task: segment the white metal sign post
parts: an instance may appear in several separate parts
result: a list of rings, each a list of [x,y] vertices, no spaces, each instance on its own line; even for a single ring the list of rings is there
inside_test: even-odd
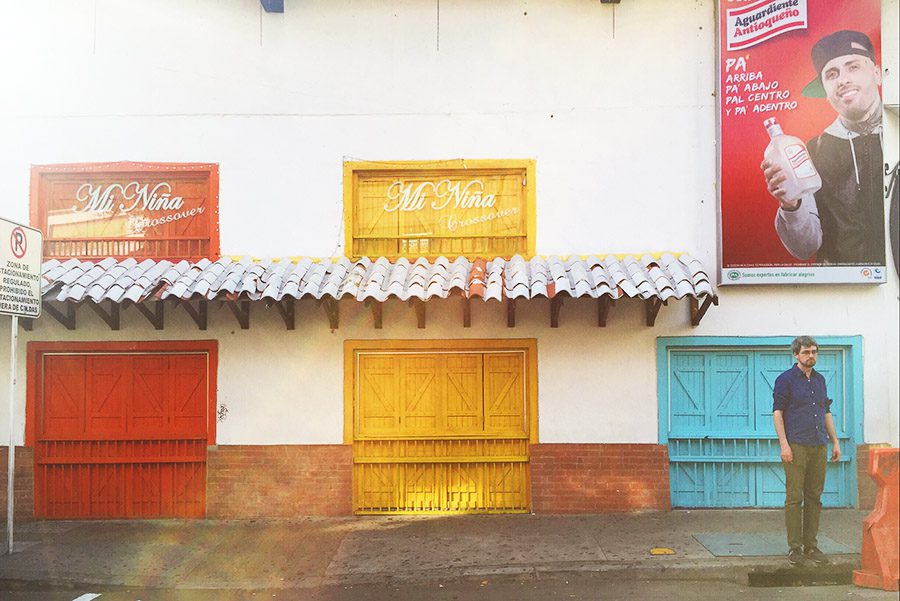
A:
[[[15,460],[14,415],[17,351],[18,316],[33,318],[39,317],[41,312],[41,279],[42,233],[38,230],[0,218],[0,314],[11,315],[10,377],[9,390],[9,419],[7,501],[7,541],[9,554],[13,553],[14,471]]]

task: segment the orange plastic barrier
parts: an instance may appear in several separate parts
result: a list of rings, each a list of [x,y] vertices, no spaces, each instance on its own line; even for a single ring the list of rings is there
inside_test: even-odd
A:
[[[900,562],[900,501],[900,448],[889,449],[874,449],[870,451],[868,471],[879,487],[874,509],[864,521],[862,547],[862,564],[860,570],[854,570],[853,583],[858,586],[898,592],[898,574]]]

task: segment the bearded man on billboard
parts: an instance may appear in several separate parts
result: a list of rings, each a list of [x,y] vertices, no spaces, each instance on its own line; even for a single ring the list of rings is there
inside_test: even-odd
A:
[[[775,222],[776,230],[786,249],[796,258],[808,261],[814,254],[818,263],[879,265],[884,263],[884,236],[882,116],[882,103],[879,90],[882,81],[880,68],[876,62],[873,45],[868,36],[858,31],[841,30],[824,37],[813,46],[811,54],[817,77],[804,88],[803,96],[826,99],[838,114],[836,120],[808,143],[809,154],[822,179],[822,187],[818,192],[793,200],[786,199],[781,185],[787,178],[780,167],[765,160],[762,166],[769,191],[780,203]]]

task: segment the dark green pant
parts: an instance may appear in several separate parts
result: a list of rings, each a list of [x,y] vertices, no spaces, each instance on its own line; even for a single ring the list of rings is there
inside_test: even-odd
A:
[[[809,446],[790,443],[793,454],[793,463],[784,463],[786,491],[785,504],[785,519],[789,549],[812,548],[817,546],[817,535],[822,504],[820,499],[824,486],[827,461],[827,445]]]

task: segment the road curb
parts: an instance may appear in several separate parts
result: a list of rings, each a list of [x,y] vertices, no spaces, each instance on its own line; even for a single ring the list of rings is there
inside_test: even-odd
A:
[[[73,578],[16,574],[0,578],[0,586],[23,590],[51,587],[65,589],[92,587],[172,589],[184,590],[271,589],[310,589],[325,586],[342,586],[399,583],[437,583],[462,580],[535,579],[563,579],[589,576],[598,580],[693,581],[722,581],[754,586],[768,586],[760,583],[780,581],[770,586],[795,586],[794,581],[803,584],[830,584],[843,573],[849,573],[859,562],[858,556],[843,556],[841,561],[826,568],[806,569],[802,571],[785,566],[786,559],[779,557],[729,559],[728,563],[712,560],[670,561],[664,563],[652,560],[512,565],[491,567],[469,566],[386,572],[343,573],[275,581],[231,581],[224,579],[216,582],[168,581],[161,579],[151,583],[119,577],[103,578]]]
[[[859,567],[859,562],[851,563],[840,562],[821,566],[780,566],[775,569],[753,569],[748,575],[748,584],[752,587],[783,587],[806,586],[839,585],[851,584],[853,571]]]

